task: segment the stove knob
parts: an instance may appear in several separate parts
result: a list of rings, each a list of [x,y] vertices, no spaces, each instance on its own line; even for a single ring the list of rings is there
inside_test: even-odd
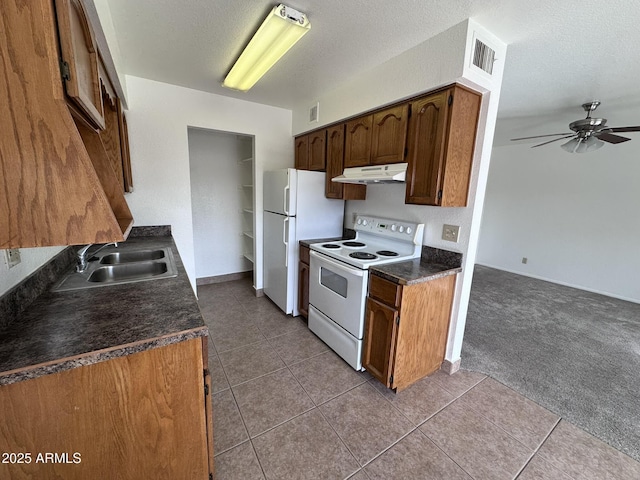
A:
[[[368,222],[365,218],[365,220],[362,220],[363,227],[364,225],[365,227],[368,223]]]
[[[398,229],[397,228],[396,224],[392,224],[391,227],[391,231],[395,231],[394,232]]]
[[[407,227],[406,229],[406,233],[409,234],[413,233],[412,232],[412,228],[411,227]]]
[[[399,229],[398,229],[400,233],[403,233],[405,229],[405,227],[401,225],[400,227],[399,225]]]
[[[360,225],[362,224],[362,219],[360,218],[357,219],[357,224]]]

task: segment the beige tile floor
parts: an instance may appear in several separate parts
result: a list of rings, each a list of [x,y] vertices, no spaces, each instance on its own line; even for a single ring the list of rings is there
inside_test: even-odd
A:
[[[214,439],[216,478],[220,480],[281,479],[514,479],[529,480],[640,479],[640,464],[510,389],[481,374],[463,370],[451,376],[438,372],[398,394],[389,391],[365,372],[355,372],[308,330],[302,320],[285,316],[266,297],[256,298],[248,280],[198,287],[199,304],[211,334],[209,363],[213,378]]]

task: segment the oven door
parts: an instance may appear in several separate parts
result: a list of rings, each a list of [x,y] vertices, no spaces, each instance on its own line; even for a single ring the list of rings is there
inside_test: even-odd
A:
[[[359,340],[363,338],[365,301],[368,282],[368,271],[359,269],[328,257],[315,251],[311,251],[310,260],[309,303]]]

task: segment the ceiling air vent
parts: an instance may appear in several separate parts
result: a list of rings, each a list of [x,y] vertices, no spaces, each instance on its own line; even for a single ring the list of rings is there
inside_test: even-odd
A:
[[[492,74],[493,66],[495,58],[495,51],[478,39],[476,37],[475,42],[473,58],[473,65],[490,74]]]
[[[309,108],[309,123],[313,123],[318,122],[319,114],[319,102]]]

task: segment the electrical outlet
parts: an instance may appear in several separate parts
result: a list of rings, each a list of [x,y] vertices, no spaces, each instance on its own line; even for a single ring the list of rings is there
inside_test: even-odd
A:
[[[522,264],[527,264],[528,260],[527,257],[523,257],[522,260]]]
[[[450,225],[444,224],[442,234],[442,239],[453,242],[458,242],[459,230],[460,227],[455,225]]]
[[[5,260],[8,267],[9,268],[11,268],[21,263],[21,258],[19,249],[15,248],[17,249],[9,249],[5,250]]]

